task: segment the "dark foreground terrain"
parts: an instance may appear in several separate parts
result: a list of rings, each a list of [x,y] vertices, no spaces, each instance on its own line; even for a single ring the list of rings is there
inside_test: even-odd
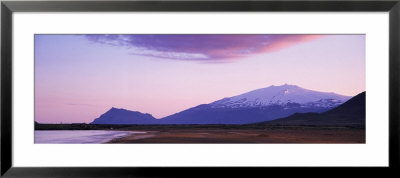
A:
[[[322,128],[324,127],[269,127],[264,129],[183,129],[170,129],[152,130],[142,134],[136,134],[126,137],[112,140],[108,143],[365,143],[365,129],[330,127]]]
[[[260,124],[234,125],[105,125],[83,124],[41,124],[35,123],[35,130],[113,130],[136,131],[145,131],[145,133],[135,134],[122,138],[112,140],[108,143],[365,143],[365,127],[333,126],[283,126],[275,125],[275,126]]]

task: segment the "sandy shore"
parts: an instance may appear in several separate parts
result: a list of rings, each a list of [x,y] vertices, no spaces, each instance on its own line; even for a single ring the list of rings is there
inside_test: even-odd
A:
[[[289,127],[290,128],[272,128],[252,130],[234,129],[173,129],[167,130],[163,129],[157,130],[150,130],[145,133],[133,134],[125,137],[112,140],[107,143],[365,143],[365,129],[333,128],[335,127],[325,128]]]

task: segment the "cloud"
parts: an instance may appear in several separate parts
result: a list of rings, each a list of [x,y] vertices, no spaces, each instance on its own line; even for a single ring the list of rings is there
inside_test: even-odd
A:
[[[184,34],[176,35],[162,34],[164,35],[86,35],[87,39],[93,42],[113,46],[130,48],[131,54],[138,55],[170,59],[187,60],[220,61],[218,62],[241,58],[256,54],[272,52],[288,48],[294,45],[310,41],[321,37],[322,35],[245,35],[211,35],[207,34],[189,35]]]

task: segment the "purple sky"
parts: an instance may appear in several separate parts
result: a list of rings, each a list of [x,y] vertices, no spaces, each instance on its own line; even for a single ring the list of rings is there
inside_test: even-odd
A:
[[[123,108],[151,114],[158,118],[166,116],[200,104],[209,103],[224,97],[229,97],[260,88],[287,83],[318,91],[334,92],[340,94],[353,96],[365,90],[365,35],[360,35],[35,35],[35,120],[44,123],[58,123],[91,122],[112,107]]]

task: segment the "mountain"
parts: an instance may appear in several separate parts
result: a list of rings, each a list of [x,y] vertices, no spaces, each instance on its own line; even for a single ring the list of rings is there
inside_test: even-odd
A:
[[[299,87],[295,85],[290,85],[286,84],[279,86],[272,86],[265,88],[255,90],[236,96],[222,99],[215,102],[211,103],[212,107],[217,108],[232,108],[255,107],[260,107],[274,105],[279,105],[283,106],[289,103],[293,103],[300,104],[306,107],[308,106],[315,107],[333,107],[343,103],[343,102],[348,100],[351,97],[339,95],[334,93],[320,92],[309,90]]]
[[[302,88],[295,85],[289,85],[285,84],[280,86],[272,86],[251,91],[237,96],[229,97],[207,104],[202,104],[197,106],[160,119],[156,119],[149,114],[145,114],[138,112],[121,109],[112,109],[93,121],[94,124],[245,124],[272,120],[289,116],[295,113],[303,113],[314,112],[318,113],[327,111],[345,102],[352,97],[340,95],[333,93],[313,91]]]
[[[267,121],[288,116],[296,113],[319,112],[323,112],[331,109],[347,101],[351,97],[331,93],[308,90],[294,85],[289,85],[285,84],[280,86],[272,86],[252,91],[239,95],[222,99],[208,104],[203,104],[163,118],[160,122],[163,124],[243,124],[255,122]]]
[[[275,125],[327,125],[356,126],[360,126],[365,127],[366,104],[365,104],[366,92],[362,92],[349,100],[343,104],[331,110],[321,113],[297,113],[285,118],[277,119],[272,121],[262,122],[258,124]]]
[[[158,120],[151,115],[135,111],[131,111],[124,109],[120,109],[112,107],[112,108],[98,118],[97,118],[90,124],[156,124]]]

